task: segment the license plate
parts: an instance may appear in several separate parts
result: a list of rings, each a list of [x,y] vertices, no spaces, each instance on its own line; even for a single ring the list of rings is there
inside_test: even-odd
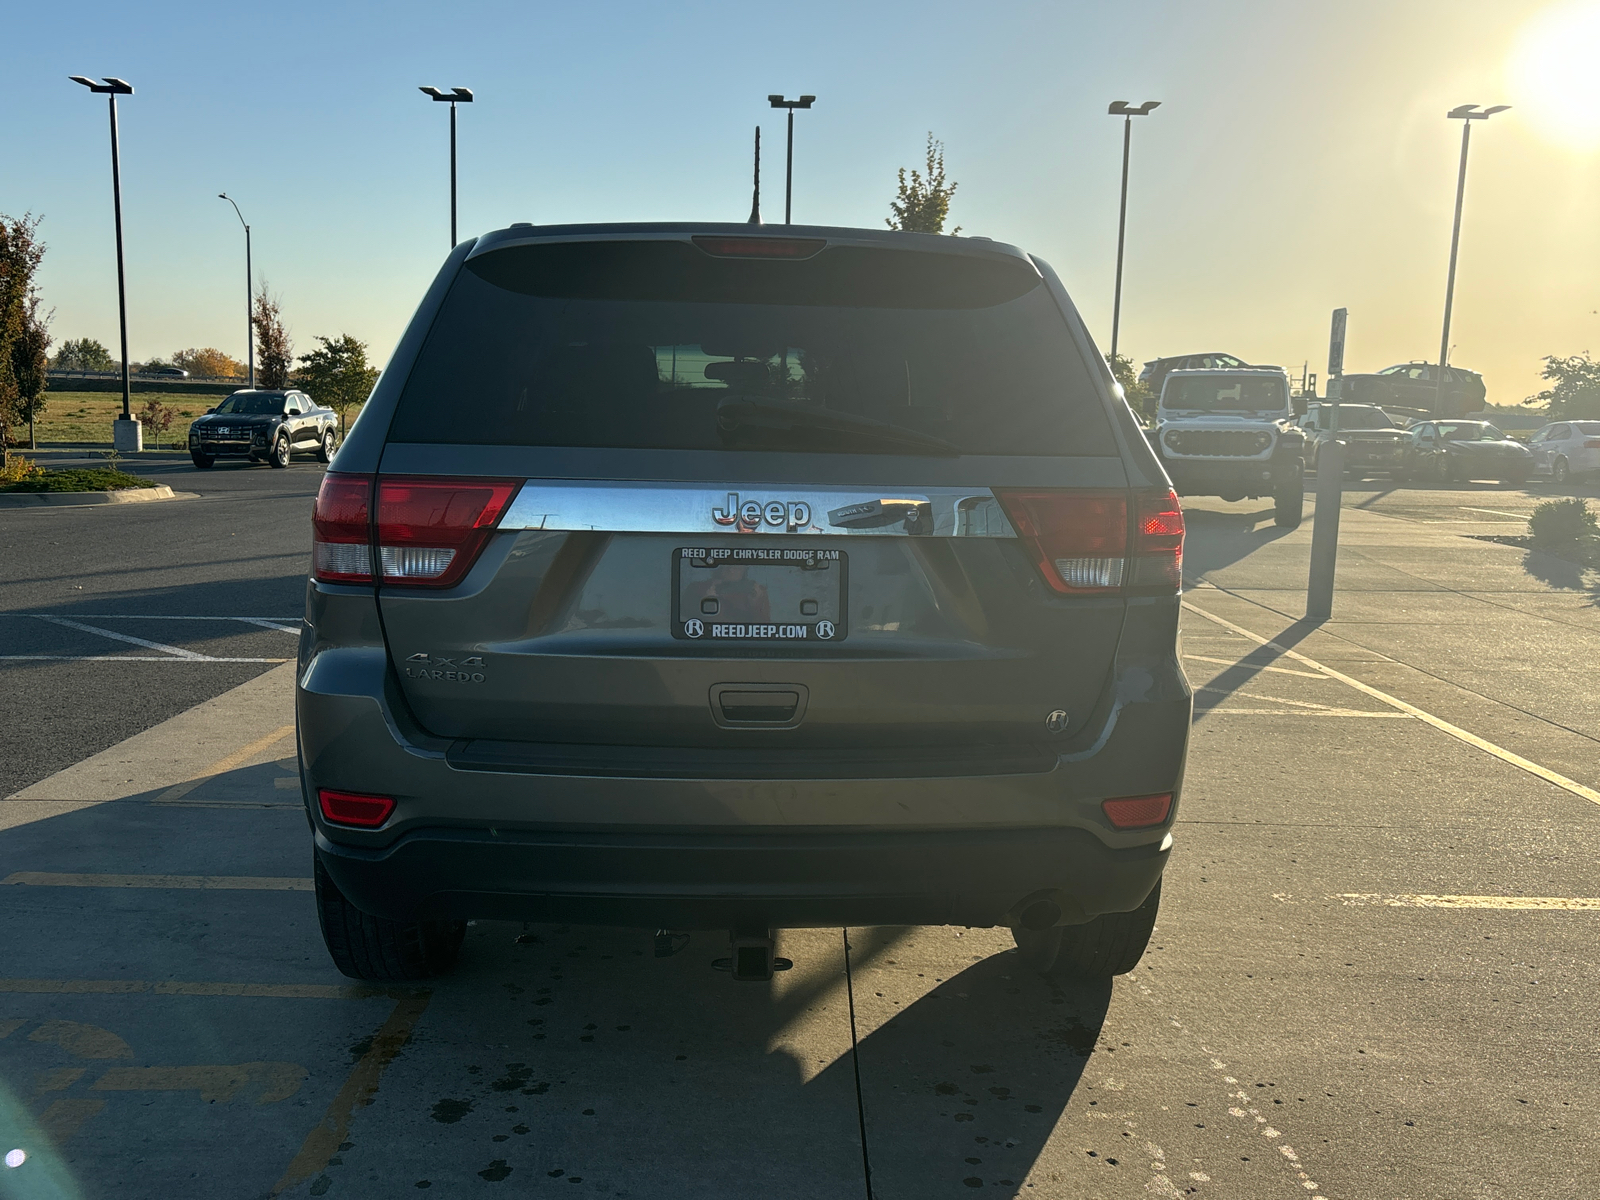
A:
[[[837,550],[781,547],[689,547],[673,551],[674,637],[685,640],[733,642],[833,643],[846,637],[847,554]]]

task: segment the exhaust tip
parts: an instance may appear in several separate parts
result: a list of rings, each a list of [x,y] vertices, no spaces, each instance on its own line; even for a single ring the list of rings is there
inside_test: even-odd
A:
[[[1031,930],[1042,930],[1054,927],[1059,921],[1062,915],[1062,910],[1057,904],[1049,900],[1040,900],[1028,906],[1021,915],[1021,927]]]

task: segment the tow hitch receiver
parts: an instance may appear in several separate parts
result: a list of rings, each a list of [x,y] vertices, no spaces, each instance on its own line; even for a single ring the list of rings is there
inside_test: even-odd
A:
[[[774,956],[774,930],[758,927],[741,927],[730,931],[731,958],[714,960],[712,966],[717,969],[730,971],[734,981],[763,982],[770,981],[775,971],[789,970],[793,965],[790,960]]]

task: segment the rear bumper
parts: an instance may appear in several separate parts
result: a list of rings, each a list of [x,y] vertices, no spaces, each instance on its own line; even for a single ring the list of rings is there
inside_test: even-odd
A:
[[[424,829],[408,833],[386,848],[369,850],[336,843],[319,830],[315,846],[328,873],[358,909],[388,918],[483,918],[681,929],[786,928],[889,924],[990,926],[1018,923],[1023,910],[1043,899],[1057,906],[1064,924],[1138,907],[1159,879],[1169,852],[1159,844],[1112,851],[1083,829],[1053,829],[951,832],[636,834]]]
[[[384,828],[370,831],[331,826],[308,804],[318,854],[334,881],[361,910],[399,920],[425,914],[701,929],[764,921],[772,927],[886,923],[1011,924],[1026,905],[1049,898],[1067,923],[1137,907],[1161,875],[1169,826],[1116,831],[1099,807],[1104,798],[1181,791],[1192,697],[1175,653],[1177,598],[1129,601],[1146,609],[1125,630],[1113,678],[1088,725],[1041,761],[951,768],[942,774],[832,771],[804,776],[676,774],[664,758],[657,773],[606,774],[579,754],[572,760],[482,761],[415,726],[393,677],[370,598],[321,596],[313,585],[312,622],[304,630],[296,700],[302,782],[308,798],[320,787],[394,796],[398,807]]]
[[[1296,483],[1300,477],[1302,469],[1299,449],[1292,453],[1279,453],[1268,459],[1187,459],[1162,456],[1162,463],[1180,495],[1213,495],[1243,491],[1246,495],[1254,497],[1271,494],[1281,485]]]

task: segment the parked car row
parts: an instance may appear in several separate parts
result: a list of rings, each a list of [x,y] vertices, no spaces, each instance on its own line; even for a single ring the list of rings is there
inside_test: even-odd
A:
[[[1159,392],[1156,423],[1146,434],[1180,495],[1216,495],[1228,501],[1271,496],[1277,525],[1292,528],[1301,522],[1304,469],[1317,470],[1327,446],[1336,439],[1344,446],[1344,470],[1357,475],[1380,471],[1393,478],[1443,483],[1488,479],[1520,485],[1536,474],[1547,474],[1558,483],[1600,470],[1600,421],[1556,422],[1536,432],[1527,445],[1485,420],[1421,418],[1406,426],[1375,403],[1343,403],[1311,402],[1297,419],[1293,412],[1288,378],[1282,369],[1242,365],[1167,369]],[[1181,360],[1158,360],[1147,368]]]

